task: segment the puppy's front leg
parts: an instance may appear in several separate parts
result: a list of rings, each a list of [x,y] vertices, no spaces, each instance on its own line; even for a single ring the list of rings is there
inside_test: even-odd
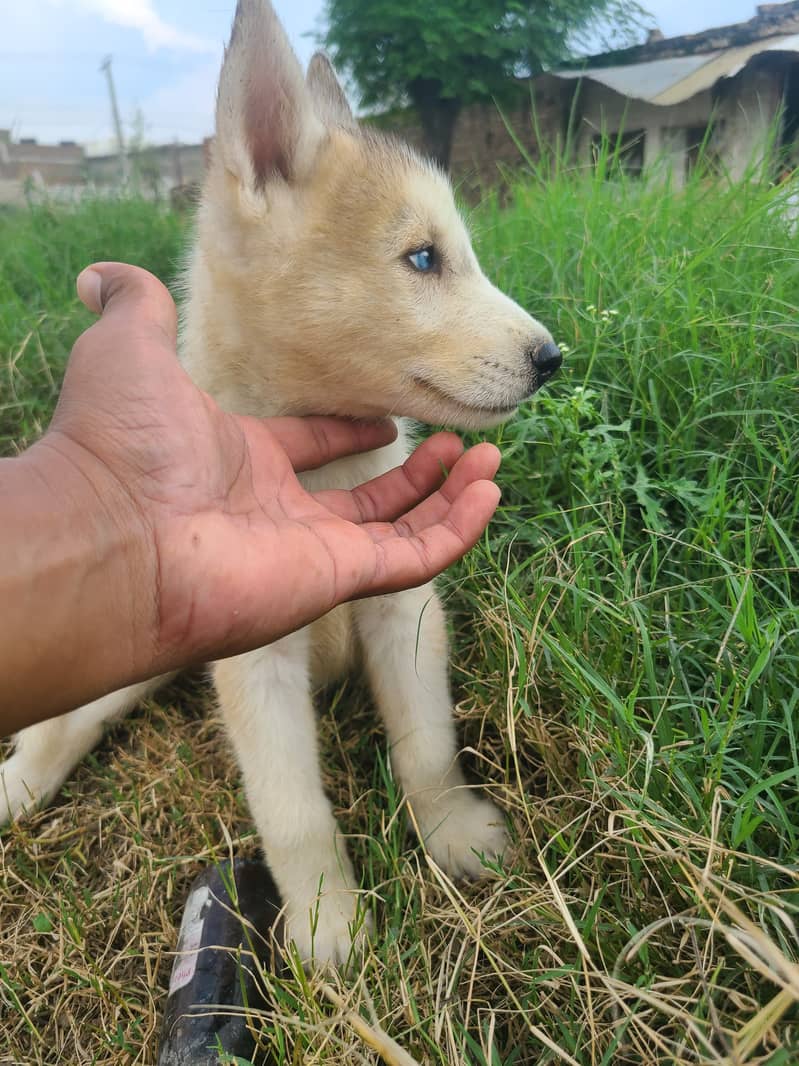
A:
[[[356,603],[356,617],[374,695],[387,729],[391,746],[392,764],[413,810],[426,846],[437,862],[453,876],[480,877],[486,873],[479,855],[491,860],[501,853],[506,843],[504,820],[498,808],[469,789],[459,765],[448,680],[447,638],[443,611],[432,584],[421,588]]]
[[[357,914],[357,898],[351,863],[323,788],[318,764],[316,726],[309,679],[309,630],[302,630],[266,648],[214,664],[214,679],[227,728],[241,766],[247,798],[267,859],[285,905],[287,939],[294,939],[303,961],[346,963],[350,951]]]

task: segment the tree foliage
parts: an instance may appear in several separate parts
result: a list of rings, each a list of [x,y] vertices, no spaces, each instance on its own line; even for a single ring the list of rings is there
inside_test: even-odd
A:
[[[599,50],[612,44],[630,43],[632,34],[641,26],[643,12],[639,6],[622,0],[503,0],[328,0],[326,10],[328,28],[323,40],[340,67],[352,77],[360,92],[364,107],[392,107],[411,103],[417,110],[432,153],[446,166],[455,121],[462,106],[478,100],[507,99],[518,76],[535,74],[573,55],[581,46]]]

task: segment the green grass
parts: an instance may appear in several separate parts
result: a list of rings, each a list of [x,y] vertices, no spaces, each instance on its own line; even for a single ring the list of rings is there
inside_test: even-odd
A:
[[[328,783],[376,908],[378,937],[359,980],[335,979],[340,993],[372,1025],[371,1016],[421,1063],[487,1066],[686,1063],[795,1065],[799,1060],[799,862],[799,316],[799,242],[779,211],[785,192],[754,182],[733,187],[696,180],[684,191],[559,173],[512,184],[507,207],[490,197],[473,214],[476,242],[486,271],[568,346],[567,370],[495,437],[503,449],[503,506],[480,547],[446,577],[460,726],[476,773],[506,810],[515,844],[493,884],[451,887],[404,835],[401,801],[365,696],[349,686],[327,696],[321,720]],[[193,688],[168,695],[130,730],[127,755],[109,740],[61,800],[67,819],[46,814],[6,839],[0,983],[8,1003],[13,1062],[73,1061],[78,1039],[96,1063],[134,1063],[153,1059],[173,936],[194,860],[226,853],[226,832],[251,849],[250,825],[214,729],[184,719],[206,700]],[[46,208],[0,217],[0,428],[6,449],[30,439],[45,422],[69,345],[88,319],[73,300],[73,275],[92,258],[126,258],[172,278],[179,258],[182,223],[152,206],[131,202],[84,205],[66,214]],[[278,1062],[376,1063],[363,1038],[335,1011],[320,979],[264,977],[272,1008],[262,1036]],[[100,969],[113,930],[117,962]],[[58,978],[42,992],[43,971]]]
[[[580,730],[607,733],[603,773],[622,776],[641,810],[665,805],[695,832],[710,832],[714,800],[720,796],[723,843],[752,855],[793,863],[799,834],[799,767],[795,740],[799,712],[799,543],[799,260],[796,243],[776,209],[780,194],[752,185],[723,189],[696,181],[680,196],[652,187],[560,183],[516,188],[513,208],[480,217],[481,247],[504,287],[555,329],[570,347],[568,385],[555,385],[530,410],[499,433],[504,459],[505,511],[490,533],[490,557],[496,572],[507,574],[508,620],[521,636],[538,617],[546,619],[524,670],[543,675]]]
[[[73,341],[93,320],[75,297],[75,277],[91,261],[124,260],[145,267],[166,280],[176,277],[186,220],[140,200],[89,200],[79,202],[72,211],[39,203],[26,210],[0,210],[0,454],[7,453],[36,437],[46,423],[55,401],[58,384]]]

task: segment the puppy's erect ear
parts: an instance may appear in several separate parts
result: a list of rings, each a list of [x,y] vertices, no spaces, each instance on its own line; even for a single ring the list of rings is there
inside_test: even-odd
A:
[[[266,0],[239,0],[230,39],[220,77],[216,114],[217,141],[224,165],[247,187],[258,188],[277,175],[288,182],[300,178],[309,171],[325,130],[317,116],[299,64],[271,4]]]
[[[307,85],[313,99],[313,105],[320,120],[328,127],[338,126],[347,129],[356,128],[356,123],[344,91],[329,59],[325,53],[317,52],[312,57],[307,74]]]

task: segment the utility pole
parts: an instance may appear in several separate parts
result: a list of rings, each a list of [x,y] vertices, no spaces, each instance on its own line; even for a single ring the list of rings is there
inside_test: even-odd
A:
[[[118,158],[121,184],[126,185],[129,175],[127,154],[126,154],[122,127],[117,102],[111,66],[113,58],[109,55],[104,60],[99,69],[106,74],[114,126],[116,131]]]

